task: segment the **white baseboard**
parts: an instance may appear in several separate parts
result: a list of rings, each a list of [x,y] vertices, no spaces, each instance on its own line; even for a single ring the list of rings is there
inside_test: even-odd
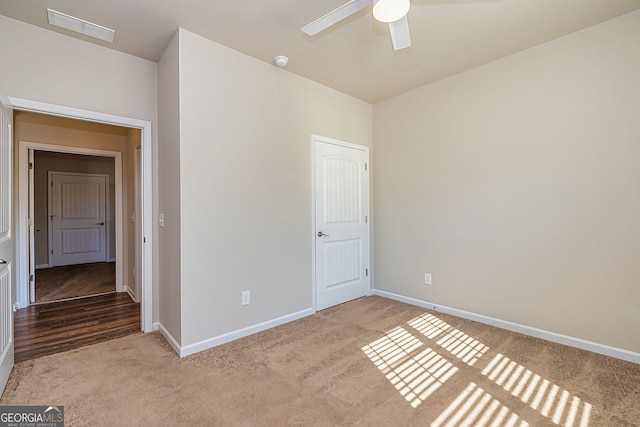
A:
[[[157,322],[153,324],[154,331],[155,330],[159,330],[164,337],[172,348],[173,348],[176,353],[180,354],[180,346],[179,344],[171,334],[161,323]]]
[[[152,331],[159,331],[160,326],[159,322],[153,322],[152,325]]]
[[[42,269],[49,268],[49,264],[37,264],[39,265],[35,265],[35,269],[37,270],[38,269]]]
[[[553,342],[589,351],[640,364],[640,353],[593,342],[532,327],[503,320],[461,310],[413,298],[379,290],[373,290],[373,295],[375,295],[395,300],[409,304],[455,316],[485,324],[520,333]]]
[[[138,303],[140,302],[133,291],[129,286],[126,286],[125,290],[133,300],[134,302]]]
[[[239,339],[253,334],[259,332],[314,314],[316,312],[311,308],[293,313],[274,319],[235,331],[204,340],[199,342],[182,347],[179,351],[176,350],[181,357],[183,357]]]

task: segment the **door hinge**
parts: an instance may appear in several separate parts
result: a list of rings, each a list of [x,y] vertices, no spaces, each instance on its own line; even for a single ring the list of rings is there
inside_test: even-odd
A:
[[[34,281],[34,276],[32,273],[29,277],[29,281],[32,282]]]
[[[51,254],[53,254],[53,250],[51,250]]]
[[[368,223],[368,216],[365,216],[365,223]]]
[[[31,162],[29,162],[29,168],[28,166],[29,170],[31,170],[33,169],[33,163]]]
[[[365,275],[368,276],[368,269],[369,268],[365,269]]]
[[[29,226],[33,226],[33,220],[32,218],[28,218],[28,224]]]
[[[364,165],[365,172],[366,171],[368,170],[368,166],[366,162]]]

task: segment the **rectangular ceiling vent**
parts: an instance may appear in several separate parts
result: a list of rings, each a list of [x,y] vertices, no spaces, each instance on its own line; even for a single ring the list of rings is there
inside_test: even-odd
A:
[[[47,9],[49,24],[60,27],[65,29],[83,34],[87,36],[95,38],[112,43],[115,35],[115,31],[111,29],[56,11],[51,9]]]

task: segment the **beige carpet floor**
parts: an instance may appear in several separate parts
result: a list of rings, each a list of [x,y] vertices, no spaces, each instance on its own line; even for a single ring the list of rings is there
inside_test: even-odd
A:
[[[58,301],[66,299],[96,295],[104,293],[116,291],[115,270],[115,263],[100,262],[102,263],[96,263],[54,267],[45,269],[40,269],[36,270],[35,284],[35,303]]]
[[[367,297],[326,310],[306,318],[181,359],[170,348],[159,333],[141,334],[16,364],[0,404],[64,405],[67,425],[106,426],[278,426],[301,425],[326,426],[350,425],[369,426],[592,426],[637,426],[640,422],[640,365],[556,344],[377,297]]]

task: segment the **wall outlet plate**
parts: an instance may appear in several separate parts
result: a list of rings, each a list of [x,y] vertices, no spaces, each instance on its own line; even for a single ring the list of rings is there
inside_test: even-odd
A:
[[[424,276],[424,281],[425,285],[431,285],[432,283],[432,277],[431,273],[425,273]]]
[[[250,291],[243,291],[242,294],[242,300],[241,304],[243,305],[247,305],[250,304]]]

